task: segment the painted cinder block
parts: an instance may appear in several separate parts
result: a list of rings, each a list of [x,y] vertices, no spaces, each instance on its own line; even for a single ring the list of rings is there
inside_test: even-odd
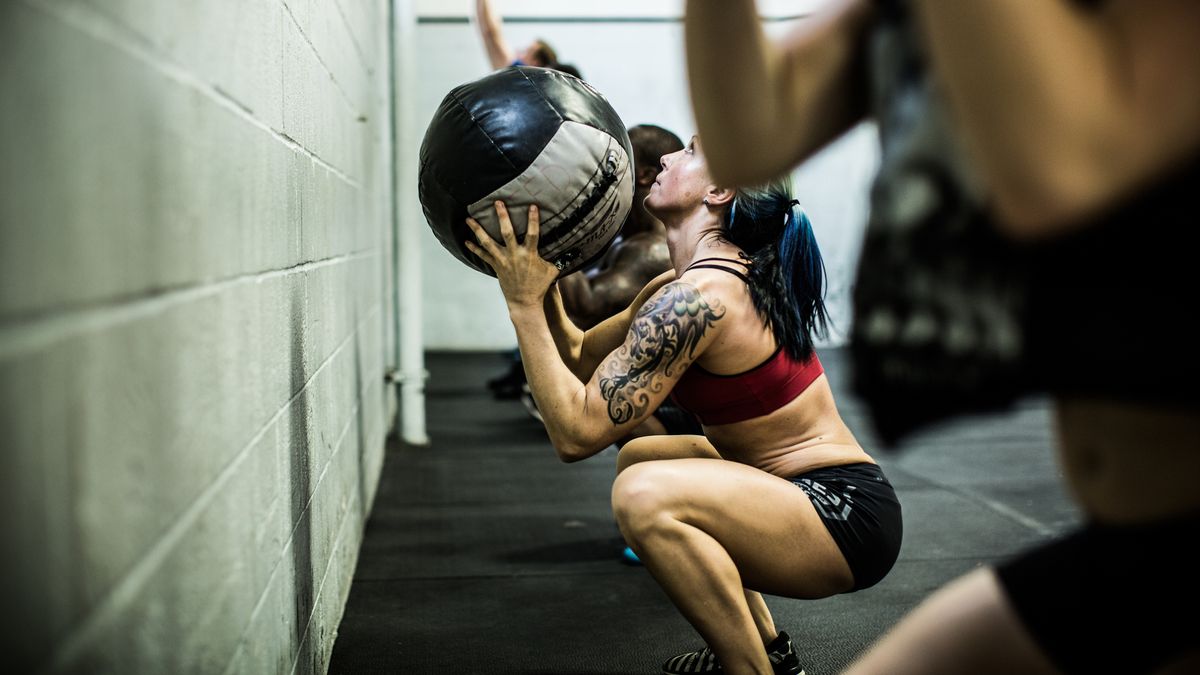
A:
[[[242,636],[226,668],[222,671],[225,675],[291,673],[300,638],[296,616],[295,571],[293,565],[285,563],[276,566],[266,589],[250,617]],[[291,546],[284,550],[283,561],[290,560]]]
[[[50,12],[15,3],[9,14],[14,51],[39,55],[5,71],[3,86],[23,92],[21,97],[7,97],[0,109],[0,134],[6,151],[0,158],[4,199],[0,199],[0,316],[136,296],[295,264],[289,237],[288,182],[279,180],[290,152],[279,138],[187,80],[182,81],[118,46],[90,34]]]
[[[359,400],[357,384],[361,379],[352,334],[287,405],[279,418],[299,421],[292,433],[276,434],[276,424],[270,423],[222,474],[165,538],[153,544],[152,558],[136,561],[133,573],[119,581],[124,601],[105,603],[90,629],[61,668],[61,672],[218,672],[243,638],[238,616],[248,623],[279,565],[293,565],[293,582],[299,585],[296,625],[303,626],[307,613],[320,623],[308,630],[321,642],[342,605],[324,592],[343,594],[343,583],[353,568],[338,566],[337,538],[346,527],[357,538],[365,518],[363,481],[374,482],[365,472]],[[287,496],[259,487],[263,481],[290,484]],[[369,328],[376,314],[363,321],[361,329]],[[316,651],[307,657],[324,658]]]
[[[295,21],[285,21],[283,25],[284,71],[284,101],[283,132],[301,146],[344,175],[352,182],[360,185],[362,178],[358,173],[363,153],[361,124],[357,120],[359,115],[341,93],[326,68],[321,62]]]
[[[251,470],[261,456],[274,454],[274,433],[265,433],[238,457],[237,462],[197,509],[177,525],[178,533],[159,545],[163,550],[140,564],[133,574],[122,582],[121,601],[103,604],[73,652],[74,657],[61,664],[60,672],[204,673],[221,671],[241,636],[241,627],[252,612],[261,587],[265,586],[265,576],[255,563],[263,552],[255,548],[256,521],[254,517],[255,485],[261,478]],[[278,559],[277,549],[268,557]]]
[[[0,530],[8,553],[0,564],[0,597],[5,598],[0,637],[7,664],[17,672],[29,672],[52,653],[55,646],[84,615],[88,606],[83,579],[75,563],[80,557],[78,530],[73,518],[73,493],[69,454],[73,438],[70,428],[62,423],[63,416],[77,413],[84,402],[71,382],[82,361],[82,354],[59,350],[51,354],[0,360],[0,428],[4,428],[0,466],[3,488],[0,492]]]
[[[339,5],[334,2],[315,3],[290,1],[285,6],[341,93],[353,109],[360,114],[365,114],[371,106],[365,87],[365,79],[368,66],[359,55],[361,51]]]
[[[106,20],[128,32],[126,39],[148,52],[150,56],[187,72],[199,80],[216,88],[269,127],[280,130],[282,115],[282,24],[285,8],[278,0],[219,0],[197,3],[165,3],[140,0],[90,0],[84,4],[93,8],[93,20]]]
[[[366,512],[375,492],[395,398],[382,373],[395,354],[391,328],[390,152],[384,144],[389,106],[384,21],[387,4],[259,0],[153,4],[132,0],[21,0],[0,9],[0,40],[13,58],[0,64],[0,293],[0,426],[6,433],[0,460],[0,534],[22,552],[0,574],[4,621],[6,663],[22,672],[80,673],[323,672],[345,600]]]
[[[242,326],[248,324],[254,285],[246,283],[175,305],[102,331],[79,336],[60,348],[80,350],[87,358],[75,384],[89,400],[79,416],[65,422],[78,428],[71,461],[78,476],[75,495],[84,553],[81,563],[93,585],[88,595],[100,595],[137,560],[214,480],[258,432],[265,420],[254,419],[254,409],[240,401],[259,399],[262,380],[245,367],[249,346],[243,339]]]
[[[325,579],[297,660],[295,673],[324,673],[327,669],[338,622],[349,591],[349,579],[335,574],[328,574]],[[357,520],[349,514],[344,521],[330,558],[329,571],[355,566],[359,548],[357,538],[354,534]],[[348,513],[353,514],[355,509],[349,509]]]

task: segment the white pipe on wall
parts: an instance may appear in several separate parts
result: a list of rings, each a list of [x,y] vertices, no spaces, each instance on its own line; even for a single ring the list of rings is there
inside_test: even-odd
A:
[[[396,309],[398,361],[400,370],[398,377],[402,439],[409,444],[428,445],[424,388],[428,374],[424,366],[422,267],[421,249],[422,221],[413,210],[417,201],[417,142],[414,121],[414,102],[416,98],[415,38],[416,18],[412,0],[393,0],[391,34],[393,77],[393,163],[396,181],[393,214],[395,229]]]

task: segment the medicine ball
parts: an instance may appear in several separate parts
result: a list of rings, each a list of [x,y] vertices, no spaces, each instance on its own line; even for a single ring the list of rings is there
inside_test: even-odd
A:
[[[496,241],[502,241],[493,204],[497,199],[506,203],[518,238],[524,234],[529,204],[537,204],[541,212],[539,254],[560,269],[560,276],[573,272],[600,256],[615,237],[628,214],[633,194],[632,147],[623,123],[606,99],[586,82],[553,69],[519,66],[507,68],[449,91],[432,118],[420,150],[419,197],[427,221],[440,242],[452,255],[478,271],[493,274],[488,266],[464,247],[464,241],[474,238],[464,219],[473,216]]]

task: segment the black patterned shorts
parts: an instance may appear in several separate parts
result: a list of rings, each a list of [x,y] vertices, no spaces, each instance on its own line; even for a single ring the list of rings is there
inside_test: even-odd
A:
[[[864,589],[878,583],[890,570],[898,557],[903,533],[900,503],[891,485],[878,466],[869,462],[816,469],[787,479],[802,489],[809,497],[847,562],[854,577],[854,590]]]

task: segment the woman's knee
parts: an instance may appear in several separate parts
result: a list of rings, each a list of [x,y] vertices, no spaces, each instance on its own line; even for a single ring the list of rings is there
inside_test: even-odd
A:
[[[669,517],[671,504],[669,487],[668,470],[653,463],[640,463],[621,472],[614,483],[612,490],[612,502],[614,515],[620,527],[627,535],[645,531],[661,518]]]

